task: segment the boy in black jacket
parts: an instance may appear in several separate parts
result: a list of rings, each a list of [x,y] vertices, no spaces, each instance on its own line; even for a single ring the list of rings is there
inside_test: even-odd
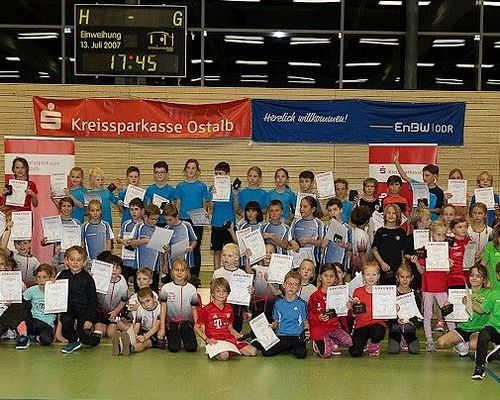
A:
[[[100,337],[90,332],[95,319],[97,307],[97,294],[94,279],[84,268],[87,256],[84,248],[78,246],[74,246],[65,251],[65,265],[67,269],[63,270],[56,279],[68,279],[68,303],[67,312],[60,314],[60,321],[62,325],[62,334],[68,340],[68,344],[60,351],[63,353],[68,354],[80,349],[81,343],[94,346],[99,344]]]

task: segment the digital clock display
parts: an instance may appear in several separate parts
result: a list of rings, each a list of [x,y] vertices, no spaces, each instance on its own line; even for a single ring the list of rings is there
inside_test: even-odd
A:
[[[137,76],[186,77],[186,6],[180,6],[86,5],[78,3],[75,7],[75,75],[94,76]]]

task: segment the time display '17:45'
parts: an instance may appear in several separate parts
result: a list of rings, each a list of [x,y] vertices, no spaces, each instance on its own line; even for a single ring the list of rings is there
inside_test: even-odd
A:
[[[137,70],[149,72],[157,72],[157,64],[156,55],[145,55],[123,54],[111,54],[110,67],[111,71],[137,71]]]

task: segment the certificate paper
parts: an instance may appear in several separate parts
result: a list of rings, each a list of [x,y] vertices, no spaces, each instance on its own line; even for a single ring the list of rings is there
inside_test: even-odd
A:
[[[165,228],[156,227],[152,235],[149,240],[147,247],[154,249],[161,253],[165,252],[164,246],[169,244],[170,240],[173,235],[173,231]]]
[[[396,297],[396,285],[374,285],[372,288],[372,318],[385,320],[386,319],[393,319],[397,318]]]
[[[398,307],[397,316],[400,319],[405,322],[409,322],[410,318],[416,317],[422,320],[423,318],[419,310],[416,302],[414,293],[412,292],[406,294],[397,296],[396,299],[396,303]]]
[[[296,252],[292,251],[293,261],[293,268],[298,268],[303,260],[305,259],[309,259],[310,260],[316,265],[315,257],[314,256],[313,249],[310,247],[303,247],[299,249],[299,252]]]
[[[254,275],[252,274],[246,274],[245,272],[238,270],[232,274],[229,282],[231,291],[227,299],[227,303],[246,306],[250,306],[250,301],[251,295],[249,289],[250,286],[252,286]]]
[[[272,253],[271,258],[268,270],[268,275],[267,282],[272,283],[283,284],[284,282],[285,275],[291,270],[293,261],[293,256],[284,254]]]
[[[493,187],[489,187],[485,188],[476,188],[474,191],[475,201],[476,203],[480,202],[485,204],[488,210],[493,210],[495,209],[495,205]]]
[[[428,271],[449,271],[450,269],[449,261],[448,242],[428,242],[426,246],[427,256],[425,269]]]
[[[127,246],[123,245],[122,244],[122,249],[121,258],[124,260],[135,260],[135,250],[131,250],[124,248]],[[125,233],[124,232],[122,240],[127,240],[131,238],[131,233]]]
[[[157,206],[157,207],[161,209],[162,205],[162,203],[170,203],[170,200],[156,194],[153,194],[152,203],[153,204]]]
[[[297,198],[295,206],[295,210],[294,217],[295,219],[299,219],[301,218],[300,207],[300,203],[303,198],[307,196],[312,196],[310,197],[316,198],[316,195],[311,193],[297,193]]]
[[[253,230],[249,235],[242,238],[245,245],[246,249],[250,250],[251,254],[249,258],[249,263],[254,264],[266,257],[266,251],[264,239],[260,231],[261,230]]]
[[[333,172],[329,170],[329,172],[320,173],[315,176],[317,190],[318,192],[318,197],[322,199],[325,198],[330,198],[335,196],[335,190]]]
[[[243,238],[248,236],[252,233],[251,227],[249,227],[242,230],[238,230],[234,233],[236,233],[239,249],[240,255],[241,256],[245,255],[246,247]]]
[[[460,206],[467,206],[467,180],[451,179],[448,182],[448,188],[447,192],[453,196],[448,200],[448,204]]]
[[[429,241],[430,237],[430,231],[427,229],[416,229],[413,231],[413,235],[414,249],[419,249],[426,246]]]
[[[454,322],[464,322],[468,321],[470,317],[467,311],[466,307],[463,303],[463,298],[469,295],[468,289],[448,289],[448,302],[453,304],[453,312],[445,317],[445,321]]]
[[[44,238],[46,238],[46,243],[52,243],[61,242],[63,235],[63,226],[61,216],[56,216],[42,217],[42,226]]]
[[[22,291],[23,287],[22,276],[22,271],[2,271],[0,274],[0,302],[4,303],[7,302],[18,303],[22,303]]]
[[[188,211],[188,214],[192,222],[193,226],[207,226],[211,224],[211,220],[209,219],[207,215],[207,211],[203,208],[196,208],[198,209],[193,209]]]
[[[335,309],[337,316],[347,316],[348,312],[347,304],[349,299],[349,290],[348,285],[340,285],[328,287],[327,293],[326,306],[327,310]]]
[[[418,201],[422,199],[427,199],[427,206],[429,206],[429,204],[430,194],[429,189],[426,183],[422,183],[418,182],[420,183],[411,183],[413,198],[413,207],[418,207]]]
[[[275,333],[272,329],[264,313],[262,313],[250,321],[249,322],[250,327],[259,342],[265,350],[269,349],[279,342],[279,340]]]
[[[467,271],[474,265],[476,258],[475,258],[477,246],[477,242],[471,241],[465,247],[464,255],[463,260],[463,270],[467,270]]]
[[[0,236],[5,231],[6,227],[6,217],[4,213],[2,212],[0,212]]]
[[[129,184],[126,191],[124,201],[124,206],[128,208],[129,206],[130,201],[134,199],[134,198],[138,198],[142,200],[144,200],[145,193],[145,189],[132,185]]]
[[[187,252],[186,250],[189,245],[189,240],[185,239],[187,240],[182,240],[174,244],[170,244],[170,256],[171,262],[177,258],[182,258],[184,259]]]
[[[46,281],[44,295],[45,307],[44,312],[45,314],[60,313],[67,312],[68,294],[68,279],[61,279],[54,282]]]
[[[32,234],[32,211],[21,211],[19,212],[12,212],[12,219],[13,225],[11,229],[11,234],[10,238],[13,240],[31,240]]]
[[[65,191],[68,185],[67,184],[67,175],[64,173],[59,173],[55,174],[51,174],[50,176],[51,186],[51,191],[54,197],[57,198],[61,198],[66,196]]]
[[[358,272],[352,280],[348,283],[349,291],[349,297],[353,297],[353,292],[354,294],[355,289],[364,285],[363,276],[361,272]]]
[[[240,352],[234,344],[226,341],[219,340],[218,339],[216,344],[206,344],[206,353],[210,359],[221,353],[226,352],[230,352],[238,354],[242,354]]]
[[[24,206],[26,198],[26,191],[28,187],[28,181],[25,181],[13,179],[9,179],[9,183],[12,187],[12,195],[6,196],[5,205],[16,206]]]
[[[98,200],[102,205],[102,199],[100,193],[95,191],[86,191],[88,192],[84,193],[84,206],[88,206],[90,201],[93,200]]]
[[[62,224],[62,231],[63,233],[61,243],[61,250],[66,250],[73,246],[77,245],[80,246],[81,244],[81,226],[72,224]]]
[[[217,202],[229,202],[230,198],[231,190],[231,183],[229,175],[214,175],[214,185],[212,191],[212,201]]]
[[[94,279],[97,293],[107,294],[109,287],[113,268],[113,264],[97,260],[92,260],[91,273]]]
[[[346,242],[348,241],[348,229],[342,224],[336,220],[335,219],[331,219],[329,224],[328,229],[325,235],[325,239],[335,242],[339,241]]]

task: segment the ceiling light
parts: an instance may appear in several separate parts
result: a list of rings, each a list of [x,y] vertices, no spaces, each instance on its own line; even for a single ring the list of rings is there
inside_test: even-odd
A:
[[[490,85],[500,85],[500,80],[492,79],[488,79],[486,83]]]
[[[341,81],[344,83],[364,83],[368,81],[368,79],[366,78],[361,78],[357,79],[345,79]],[[338,79],[336,82],[337,83],[339,83]]]
[[[240,82],[255,83],[268,83],[268,80],[266,79],[240,79]]]
[[[331,39],[329,38],[308,37],[294,37],[296,38],[291,38],[290,43],[290,45],[310,45],[323,44],[327,44],[331,43]]]
[[[287,79],[290,80],[296,80],[311,81],[315,81],[315,79],[314,78],[298,76],[287,76]]]
[[[293,0],[294,3],[339,3],[342,1],[340,0]]]
[[[17,39],[20,40],[30,40],[49,39],[56,39],[59,37],[59,33],[55,32],[27,32],[29,33],[23,32],[25,33],[18,33],[17,35]]]
[[[417,63],[417,67],[434,67],[435,65],[435,63],[427,63],[423,62],[421,63]]]
[[[248,78],[261,79],[268,78],[268,75],[257,75],[247,74],[243,74],[242,73],[241,78]]]
[[[351,67],[368,66],[379,66],[382,64],[379,62],[354,62],[352,63],[346,63],[345,66],[347,67]]]
[[[311,62],[288,62],[288,65],[291,66],[296,66],[313,67],[319,67],[323,65],[321,63]]]
[[[18,57],[9,56],[4,58],[6,59],[4,60],[9,61],[20,61],[22,60]]]
[[[500,1],[483,1],[484,6],[487,6],[500,7]]]
[[[456,64],[456,67],[459,68],[473,68],[476,66],[473,64]]]
[[[268,65],[268,61],[262,60],[237,60],[236,59],[235,64],[240,65]]]
[[[364,44],[383,45],[398,46],[399,44],[399,39],[397,38],[373,38],[369,37],[367,38],[360,38],[359,41],[360,44]]]
[[[224,41],[227,42],[232,43],[253,44],[264,44],[264,37],[262,36],[250,36],[230,35],[225,35],[224,37]]]
[[[193,64],[201,64],[201,59],[192,59],[191,62]],[[205,64],[209,64],[213,63],[213,60],[209,59],[205,59],[204,62]]]
[[[285,32],[281,31],[275,31],[270,34],[271,37],[280,38],[284,38],[288,36],[289,35]]]

